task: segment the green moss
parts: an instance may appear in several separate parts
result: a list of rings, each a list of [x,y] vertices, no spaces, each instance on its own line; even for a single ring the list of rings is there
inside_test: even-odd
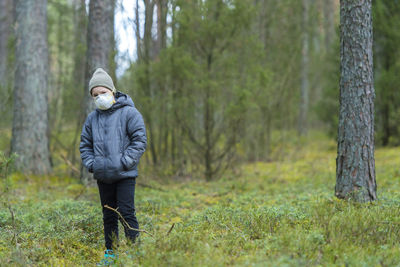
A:
[[[244,166],[239,177],[227,174],[220,180],[208,183],[201,181],[166,183],[162,185],[152,182],[152,188],[142,187],[140,183],[149,183],[143,175],[139,179],[136,194],[137,215],[142,229],[149,231],[153,236],[142,233],[139,245],[127,246],[121,230],[120,258],[117,266],[310,266],[393,266],[400,262],[400,212],[400,190],[398,164],[400,157],[399,148],[377,149],[376,160],[379,193],[379,200],[373,203],[362,204],[340,200],[334,197],[335,171],[335,161],[336,153],[331,142],[318,135],[317,141],[303,140],[303,147],[287,146],[284,159],[274,162],[249,164]],[[13,174],[9,179],[11,186],[6,198],[2,197],[2,203],[9,205],[14,213],[14,220],[5,204],[0,210],[0,258],[9,265],[22,266],[30,265],[39,266],[61,265],[72,266],[93,265],[101,259],[103,247],[103,230],[101,209],[96,188],[86,189],[75,179],[63,176],[38,177]],[[173,223],[173,230],[167,235]]]

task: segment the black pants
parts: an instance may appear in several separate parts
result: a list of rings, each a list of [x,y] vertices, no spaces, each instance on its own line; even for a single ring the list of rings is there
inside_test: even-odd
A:
[[[104,207],[105,204],[115,209],[118,208],[118,210],[122,216],[131,228],[139,229],[139,225],[136,216],[134,203],[135,183],[135,178],[121,180],[112,184],[108,184],[97,181],[99,190],[103,214],[105,245],[107,249],[112,249],[113,245],[113,238],[118,238],[118,213]],[[128,229],[121,220],[122,225],[124,225],[125,235],[129,241],[134,242],[139,233],[140,232]]]

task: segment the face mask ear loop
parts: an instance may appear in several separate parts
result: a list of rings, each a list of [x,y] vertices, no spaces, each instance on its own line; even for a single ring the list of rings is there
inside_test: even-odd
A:
[[[111,96],[113,100],[112,99],[112,104],[115,104],[116,102],[115,96],[113,92],[111,92]]]

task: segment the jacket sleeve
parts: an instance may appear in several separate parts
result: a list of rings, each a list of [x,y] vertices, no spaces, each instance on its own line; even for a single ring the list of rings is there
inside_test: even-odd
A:
[[[146,149],[147,143],[146,131],[142,115],[140,113],[136,108],[129,110],[127,116],[127,131],[130,143],[127,149],[125,150],[121,160],[126,171],[138,164],[140,158]]]
[[[92,131],[91,124],[91,116],[88,116],[83,126],[81,134],[80,146],[79,147],[81,155],[82,162],[84,166],[88,169],[88,171],[92,173],[93,171],[94,154],[93,145]]]

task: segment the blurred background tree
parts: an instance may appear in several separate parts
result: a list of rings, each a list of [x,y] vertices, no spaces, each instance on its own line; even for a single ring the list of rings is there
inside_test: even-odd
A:
[[[336,138],[337,131],[339,98],[339,65],[338,16],[339,0],[333,0],[217,0],[195,1],[167,0],[137,0],[126,6],[126,1],[47,0],[47,10],[49,59],[47,96],[49,109],[48,116],[48,130],[50,157],[53,171],[80,177],[79,136],[84,117],[91,108],[87,90],[87,82],[93,68],[99,64],[111,72],[118,89],[131,95],[137,107],[143,114],[148,131],[149,145],[141,167],[145,173],[154,177],[198,177],[210,180],[221,176],[224,169],[240,166],[239,162],[276,160],[285,157],[284,148],[287,144],[301,145],[302,136],[319,131]],[[387,0],[374,0],[373,4],[376,105],[376,133],[378,145],[399,145],[399,111],[397,86],[400,82],[396,75],[399,55],[396,49],[400,41],[397,31],[400,20],[400,2]],[[6,154],[10,153],[15,60],[15,44],[13,30],[14,1],[1,1],[0,16],[0,82],[1,97],[0,147]],[[124,16],[124,27],[130,31],[134,41],[128,46],[135,53],[122,63],[123,51],[118,50],[119,34],[124,29],[114,23],[116,14]],[[100,14],[99,7],[107,9],[101,19],[89,19]],[[98,39],[101,33],[106,39]],[[100,61],[93,58],[102,55]],[[33,30],[29,34],[37,36]]]
[[[16,37],[14,88],[12,134],[11,151],[17,154],[16,165],[18,169],[29,174],[47,174],[51,172],[49,143],[49,128],[48,89],[49,59],[47,35],[47,0],[17,0],[15,3],[15,39]]]
[[[12,113],[8,110],[12,108],[12,90],[14,73],[13,71],[14,48],[13,35],[14,9],[13,0],[5,0],[0,2],[0,95],[3,97],[0,101],[0,111],[2,115],[2,119],[0,123],[0,126],[6,128],[10,126],[9,124],[12,119]]]
[[[400,53],[398,48],[400,41],[400,33],[394,29],[400,27],[400,5],[399,1],[380,0],[374,0],[374,60],[375,82],[377,89],[376,109],[377,133],[377,142],[382,145],[400,145],[400,139],[399,135],[400,131],[400,93],[398,89],[400,85],[400,79],[397,77],[400,70]]]

